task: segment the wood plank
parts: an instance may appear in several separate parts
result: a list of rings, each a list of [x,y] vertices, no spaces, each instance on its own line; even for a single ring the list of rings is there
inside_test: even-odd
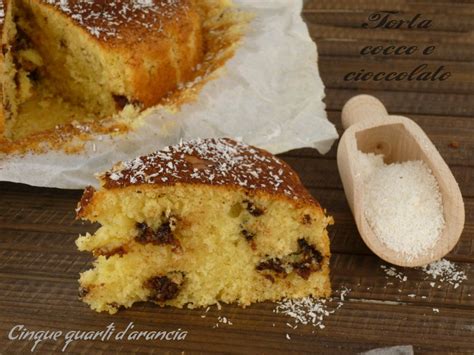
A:
[[[359,94],[368,94],[378,97],[385,105],[390,113],[396,112],[402,114],[416,114],[446,116],[451,116],[474,117],[474,93],[466,94],[428,93],[412,91],[401,92],[384,90],[370,90],[362,89],[358,90],[344,89],[326,89],[327,96],[325,100],[328,110],[336,111],[341,110],[344,104],[352,97]]]
[[[474,135],[474,119],[467,117],[441,116],[434,116],[412,115],[407,115],[421,126],[435,145],[446,162],[451,166],[473,166],[474,146],[474,141],[472,138]],[[335,159],[337,150],[337,141],[328,153],[323,156],[313,149],[308,148],[295,150],[282,154],[281,157],[306,157],[330,159]],[[329,119],[336,127],[341,136],[343,132],[340,117],[340,111],[329,111],[328,114]]]
[[[67,191],[65,195],[59,194],[54,190],[54,199],[35,197],[32,206],[26,196],[35,196],[34,191],[42,191],[39,195],[48,196],[47,189],[32,188],[19,185],[24,191],[25,199],[17,198],[9,201],[8,195],[3,194],[4,203],[0,204],[0,226],[3,230],[4,239],[0,241],[2,248],[8,249],[13,245],[21,245],[25,242],[30,243],[29,235],[37,236],[46,233],[49,237],[40,245],[33,244],[29,247],[24,247],[23,252],[44,248],[50,245],[51,250],[61,249],[76,250],[73,241],[65,245],[52,236],[69,236],[74,238],[79,234],[93,231],[98,227],[83,222],[74,220],[74,208],[80,192],[76,190],[71,198],[71,191]],[[371,254],[360,238],[347,203],[338,175],[336,161],[285,157],[300,175],[306,186],[316,186],[309,189],[314,195],[336,220],[336,225],[330,229],[333,253],[354,253]],[[474,262],[474,199],[466,197],[466,224],[463,236],[458,244],[449,257],[453,260]],[[461,188],[472,193],[472,183],[464,184],[465,180]],[[23,221],[30,218],[32,222],[25,224],[17,220]],[[5,211],[5,206],[14,206],[16,203],[18,210],[10,207]],[[43,203],[49,204],[48,209],[41,207]],[[472,168],[469,178],[472,182]],[[18,206],[18,200],[24,201]],[[7,184],[11,186],[17,186],[17,184]],[[39,243],[42,239],[35,239]]]
[[[47,260],[62,260],[57,271],[59,272],[64,265],[76,262],[74,241],[79,233],[92,232],[98,227],[90,224],[78,225],[82,222],[76,222],[78,226],[65,228],[59,231],[49,229],[39,222],[34,233],[30,228],[23,229],[21,223],[13,229],[7,229],[1,226],[3,237],[0,241],[0,246],[7,254],[4,259],[11,254],[16,266],[28,263],[28,259],[38,250],[48,249],[51,253],[57,253],[56,258],[48,257]],[[339,186],[335,189],[319,188],[311,188],[310,191],[336,220],[336,224],[329,229],[331,242],[331,249],[333,253],[372,254],[365,245],[359,235],[343,191]],[[474,198],[465,198],[466,214],[466,225],[460,241],[455,248],[448,256],[451,261],[474,262]],[[61,217],[70,213],[68,208],[57,209],[57,216]],[[37,256],[34,260],[40,260],[41,256]],[[20,257],[24,253],[24,260]],[[71,205],[75,202],[71,200]]]
[[[424,44],[426,45],[445,46],[468,45],[472,45],[474,34],[470,33],[459,35],[460,33],[444,31],[425,31],[417,29],[405,30],[400,29],[396,30],[371,29],[351,28],[309,23],[308,27],[311,37],[317,41],[320,38],[335,40],[336,39],[348,39],[369,41],[372,43],[376,43],[381,40],[386,41],[410,43],[420,45]]]
[[[356,253],[369,254],[371,253],[365,245],[360,237],[349,207],[346,200],[343,190],[313,189],[309,189],[313,196],[327,209],[329,214],[333,216],[335,220],[335,225],[329,229],[329,233],[331,241],[331,249],[333,253]],[[460,240],[452,252],[448,254],[448,258],[453,261],[474,262],[474,199],[465,198],[466,224]]]
[[[424,49],[427,44],[423,43],[398,41],[394,43],[394,41],[380,39],[376,41],[370,40],[342,39],[334,39],[314,38],[318,46],[318,52],[320,56],[333,57],[350,57],[359,58],[362,64],[367,58],[360,55],[362,49],[368,46],[411,45],[416,45],[420,48]],[[423,62],[440,61],[450,65],[456,65],[456,62],[463,62],[472,63],[474,60],[474,44],[461,44],[456,46],[442,45],[437,46],[435,51],[430,55],[424,55],[422,49],[409,56],[402,56],[390,57],[398,60],[413,59],[423,60]],[[383,58],[384,54],[376,54],[373,58]]]
[[[321,56],[319,59],[319,65],[321,77],[327,89],[351,89],[374,90],[385,90],[406,92],[407,91],[418,91],[426,93],[440,93],[444,94],[448,92],[451,94],[472,94],[474,91],[474,63],[467,63],[461,62],[449,63],[437,61],[432,61],[428,62],[424,61],[408,59],[398,59],[391,57],[366,57],[362,59],[350,57],[333,57]],[[413,76],[413,80],[390,81],[382,80],[376,81],[372,79],[365,81],[346,80],[346,76],[350,73],[355,73],[352,77],[358,73],[375,75],[379,73],[383,73],[384,77],[390,73],[406,73],[407,76],[415,71],[421,65],[425,65],[425,69],[417,71]],[[440,74],[449,73],[450,77],[446,81],[418,80],[415,79],[422,73],[433,73],[428,75],[434,75],[438,70]]]
[[[343,189],[342,183],[340,179],[336,161],[332,160],[292,157],[283,157],[283,159],[291,165],[297,172],[300,176],[304,185],[309,188],[330,189]],[[461,189],[463,196],[467,198],[474,198],[474,167],[454,166],[451,169]]]
[[[272,313],[274,305],[270,303],[254,305],[245,309],[225,305],[220,313],[214,308],[202,319],[203,310],[179,310],[171,308],[162,308],[149,304],[141,304],[112,316],[95,314],[76,298],[77,284],[75,279],[77,270],[68,270],[57,279],[54,268],[48,272],[49,279],[30,273],[31,265],[6,275],[0,272],[0,286],[4,291],[0,296],[0,330],[5,334],[14,324],[24,324],[28,327],[37,329],[88,330],[101,328],[112,322],[123,329],[132,318],[139,330],[166,329],[187,329],[190,334],[184,343],[159,342],[160,348],[173,350],[202,348],[218,351],[246,340],[243,349],[255,351],[259,350],[308,351],[318,349],[313,342],[308,342],[308,337],[314,337],[315,342],[330,347],[337,343],[342,349],[359,348],[368,349],[372,347],[396,344],[414,344],[419,350],[450,349],[470,349],[472,343],[469,337],[471,331],[474,302],[469,294],[473,289],[473,277],[469,279],[456,290],[446,287],[433,289],[417,270],[407,270],[408,281],[387,290],[387,281],[377,258],[345,255],[336,255],[333,259],[333,287],[349,286],[353,288],[342,308],[324,321],[326,328],[313,334],[314,328],[301,326],[292,332],[286,325],[292,319]],[[234,325],[213,329],[218,315],[229,317]],[[100,349],[97,342],[71,344],[70,350],[84,349],[84,344],[91,349]],[[121,344],[123,350],[134,351],[138,345],[131,342]],[[42,344],[42,350],[57,350],[60,344]],[[157,344],[152,342],[140,342],[140,348],[146,350]],[[460,265],[465,271],[472,275],[474,265]],[[17,349],[27,349],[27,342],[15,343]],[[291,343],[284,336],[285,332],[291,334]],[[380,331],[391,336],[381,338]],[[439,308],[439,313],[433,313],[433,307]],[[249,335],[248,329],[259,330]],[[117,344],[113,342],[106,342],[109,346]],[[415,292],[417,297],[408,297]],[[341,344],[338,339],[345,339]],[[399,299],[400,303],[392,303]],[[388,299],[392,302],[383,302]]]
[[[474,310],[474,263],[457,262],[458,268],[466,273],[467,279],[456,288],[446,283],[436,282],[436,288],[430,285],[434,280],[430,278],[419,268],[397,268],[407,276],[407,281],[403,282],[394,278],[388,278],[380,266],[387,264],[375,256],[371,255],[343,254],[334,253],[331,259],[332,279],[337,288],[344,285],[352,289],[351,298],[358,299],[388,300],[410,304],[417,304],[424,305],[438,302],[441,298],[444,305],[463,307]],[[92,266],[92,259],[88,253],[72,253],[46,249],[31,249],[27,252],[24,248],[9,247],[0,249],[0,255],[2,259],[7,259],[8,268],[4,267],[0,272],[0,287],[7,291],[11,288],[13,292],[24,292],[23,288],[17,291],[17,281],[23,285],[45,283],[66,284],[77,293],[79,273],[88,269]],[[71,305],[64,304],[68,307],[83,308],[82,303],[71,297],[68,303],[75,302]],[[48,304],[56,302],[57,295],[49,295]],[[73,244],[75,236],[69,236],[64,238]],[[26,297],[23,302],[32,303],[33,299]],[[11,296],[4,295],[0,300],[11,299]],[[39,239],[47,239],[49,235],[41,235]],[[40,263],[41,259],[49,262]],[[443,287],[437,289],[438,284]],[[417,294],[411,298],[410,294]],[[39,297],[34,294],[30,297]]]
[[[425,14],[442,14],[448,12],[453,15],[470,15],[474,14],[474,7],[472,1],[468,0],[460,1],[441,1],[419,0],[415,1],[395,0],[341,0],[328,2],[316,0],[304,0],[304,5],[303,12],[319,11],[323,10],[332,11],[336,10],[352,12],[357,11],[389,9],[390,10],[396,10],[406,12],[421,12]]]
[[[269,304],[256,305],[244,310],[231,306],[225,306],[221,312],[211,311],[205,319],[200,319],[198,311],[159,309],[155,306],[147,305],[132,311],[126,311],[113,317],[101,316],[101,322],[93,328],[98,330],[113,322],[118,329],[124,329],[132,318],[138,330],[181,329],[186,330],[190,333],[184,342],[161,342],[157,341],[125,342],[109,341],[103,342],[73,342],[68,349],[73,352],[90,353],[95,351],[115,349],[130,353],[157,351],[204,351],[208,353],[229,351],[229,348],[236,349],[241,353],[272,353],[280,354],[324,351],[334,353],[350,353],[380,347],[412,343],[417,351],[466,351],[472,348],[470,337],[471,314],[464,311],[440,308],[440,314],[434,314],[431,307],[407,307],[396,305],[372,304],[348,301],[337,313],[326,319],[326,329],[313,331],[311,326],[299,327],[293,332],[286,325],[287,317],[272,314],[273,305]],[[0,324],[0,330],[5,334],[12,326],[12,319],[16,319],[27,326],[38,328],[70,330],[68,329],[90,330],[90,324],[97,324],[97,316],[90,316],[85,308],[82,312],[70,310],[64,315],[28,307],[15,310],[8,306],[0,308],[5,317]],[[214,323],[219,314],[224,315],[233,321],[233,325],[224,328],[212,329]],[[13,350],[27,352],[29,348],[26,342],[8,343],[7,353]],[[41,345],[43,351],[58,351],[62,344],[49,342]],[[284,333],[291,333],[291,342],[285,338]],[[248,329],[255,330],[249,334]]]
[[[303,17],[306,23],[328,25],[338,27],[363,28],[362,25],[368,23],[372,27],[376,26],[377,22],[369,20],[370,15],[374,14],[374,9],[369,10],[363,9],[355,11],[341,11],[337,9],[332,10],[328,9],[321,10],[317,9],[306,9],[303,13]],[[432,21],[430,28],[425,30],[432,32],[440,31],[447,32],[452,32],[465,33],[474,30],[474,23],[472,20],[472,15],[464,14],[460,14],[456,16],[452,16],[446,12],[442,13],[435,13],[427,15],[416,11],[403,11],[398,14],[389,15],[391,19],[403,19],[410,20],[421,14],[416,23],[420,23],[423,19]],[[400,29],[407,29],[406,24]],[[382,12],[381,16],[387,15]],[[384,10],[379,8],[378,11]],[[375,28],[370,29],[375,30]]]

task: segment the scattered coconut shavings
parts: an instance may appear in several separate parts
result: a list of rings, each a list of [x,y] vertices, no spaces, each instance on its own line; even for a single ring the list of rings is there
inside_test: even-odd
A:
[[[267,152],[251,146],[225,138],[195,139],[170,146],[152,154],[119,164],[112,170],[103,175],[106,189],[131,185],[152,184],[198,183],[200,184],[240,186],[249,190],[264,190],[270,193],[282,194],[295,200],[306,200],[310,202],[314,202],[311,196],[304,187],[299,184],[295,173],[286,163]]]
[[[467,276],[464,271],[458,269],[456,264],[445,259],[441,259],[425,266],[421,268],[416,269],[421,270],[425,273],[425,280],[430,279],[438,281],[439,283],[452,285],[456,290],[463,281],[467,279]],[[409,279],[403,273],[392,266],[380,265],[381,269],[384,270],[387,280],[389,277],[397,279],[401,282],[405,282]],[[438,284],[434,281],[430,281],[429,284],[432,288],[440,288],[443,286]]]
[[[422,268],[423,272],[435,280],[453,285],[455,289],[465,280],[468,279],[464,271],[458,270],[457,266],[453,263],[445,259],[440,260],[427,265]]]
[[[219,324],[232,325],[234,324],[226,317],[224,316],[218,316],[216,324],[212,327],[214,328],[218,328],[219,326]]]
[[[228,317],[224,316],[218,316],[217,319],[216,323],[214,324],[212,328],[219,328],[219,325],[222,324],[231,326],[233,323]],[[205,310],[203,314],[201,314],[200,318],[205,318],[207,317],[207,313],[210,311],[211,307],[209,305]],[[223,308],[222,307],[218,302],[216,303],[217,311],[219,311]]]
[[[290,322],[285,324],[290,328],[295,329],[300,325],[311,325],[320,329],[324,329],[326,327],[323,323],[324,319],[334,313],[343,306],[345,298],[351,290],[346,287],[343,287],[338,291],[339,295],[339,300],[334,308],[331,304],[338,299],[336,298],[322,299],[316,299],[312,297],[307,297],[299,299],[287,299],[277,302],[277,305],[273,312],[278,314],[282,314],[291,317],[293,320],[293,324]],[[289,334],[287,334],[287,339],[290,340]]]
[[[437,308],[433,308],[433,312],[438,313],[439,313],[439,309]]]
[[[206,314],[209,312],[210,308],[209,305],[204,312],[205,313],[201,315],[201,318],[206,318]]]
[[[387,276],[386,277],[388,280],[388,277],[392,277],[400,280],[404,282],[407,281],[407,276],[406,276],[401,272],[397,271],[397,270],[395,267],[391,266],[381,265],[380,267],[383,269]]]

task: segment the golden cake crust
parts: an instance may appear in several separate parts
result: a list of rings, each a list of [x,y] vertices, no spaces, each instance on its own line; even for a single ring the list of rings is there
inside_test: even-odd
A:
[[[106,51],[116,53],[123,57],[130,69],[133,100],[140,103],[145,107],[156,105],[169,91],[175,89],[178,84],[191,80],[194,68],[202,61],[203,53],[202,20],[194,0],[144,0],[140,1],[118,0],[98,0],[92,1],[70,0],[65,3],[59,0],[31,0],[55,9],[59,15],[67,17],[81,28],[90,38],[99,44]],[[151,73],[158,67],[160,72]]]
[[[104,173],[101,177],[102,184],[105,189],[113,189],[144,185],[155,185],[168,186],[178,184],[189,184],[217,186],[224,188],[238,188],[243,189],[250,194],[266,193],[279,198],[285,198],[295,204],[309,204],[321,208],[319,204],[304,187],[297,174],[290,166],[267,151],[240,143],[228,138],[210,139],[197,139],[166,148],[158,152],[129,161],[120,163],[112,170]],[[77,210],[79,218],[87,215],[88,206],[94,198],[95,189],[89,186],[84,193]]]
[[[285,163],[266,151],[225,138],[217,139],[198,139],[168,147],[158,152],[117,165],[112,170],[101,175],[102,187],[97,191],[91,187],[87,188],[77,210],[77,216],[102,225],[93,235],[87,234],[78,238],[76,243],[80,251],[89,251],[96,257],[93,268],[80,275],[80,298],[97,311],[117,312],[120,307],[129,308],[137,301],[150,301],[162,306],[186,307],[193,308],[214,304],[219,301],[247,306],[255,302],[312,296],[323,297],[330,295],[329,265],[330,251],[329,240],[326,227],[334,222],[305,189],[294,171]]]
[[[202,16],[194,0],[146,0],[140,1],[118,0],[97,0],[93,1],[71,0],[65,2],[58,0],[31,0],[30,5],[50,9],[55,15],[63,17],[78,27],[89,40],[99,46],[104,53],[114,57],[120,57],[127,80],[127,89],[120,105],[131,103],[147,108],[157,104],[180,84],[192,79],[196,66],[203,60]],[[11,0],[5,2],[8,7]]]

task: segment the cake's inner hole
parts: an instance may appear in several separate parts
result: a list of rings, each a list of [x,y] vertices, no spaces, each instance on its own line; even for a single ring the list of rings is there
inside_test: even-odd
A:
[[[308,243],[303,237],[298,240],[298,249],[297,251],[282,258],[268,258],[260,262],[255,268],[259,271],[270,271],[275,274],[283,277],[293,272],[297,273],[301,277],[307,280],[312,273],[320,270],[323,257],[321,253],[313,246]]]
[[[16,116],[9,127],[13,139],[18,139],[39,131],[51,129],[60,124],[77,121],[93,120],[112,116],[130,103],[120,86],[113,87],[118,91],[114,93],[110,90],[110,78],[105,79],[103,74],[105,70],[101,61],[96,44],[88,43],[81,32],[60,16],[52,17],[52,11],[33,3],[23,0],[14,2],[15,6],[12,26],[16,28],[16,36],[11,41],[12,68],[7,68],[15,85],[5,90],[17,91],[5,96],[16,98],[5,104]]]

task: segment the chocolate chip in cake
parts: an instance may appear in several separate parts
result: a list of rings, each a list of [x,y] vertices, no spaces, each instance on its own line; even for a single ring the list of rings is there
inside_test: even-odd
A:
[[[248,200],[244,200],[243,202],[246,207],[247,210],[252,216],[257,217],[261,216],[264,214],[264,210],[260,208],[259,208],[252,202]]]
[[[13,81],[14,81],[16,88],[17,86],[17,91],[20,92],[20,79],[19,72],[17,71],[14,76]]]
[[[312,219],[310,215],[309,214],[305,214],[303,217],[303,224],[308,225],[312,223]]]
[[[159,302],[163,302],[174,298],[178,295],[179,291],[179,285],[171,280],[168,276],[158,276],[157,277],[153,277],[146,281],[145,287],[150,289],[151,293],[149,299],[155,301]]]
[[[286,273],[286,271],[282,264],[282,263],[281,259],[277,258],[270,258],[259,263],[256,267],[257,270],[260,271],[268,270],[273,271],[279,274]]]
[[[295,254],[290,255],[294,261],[291,264],[297,274],[306,280],[309,278],[310,274],[321,269],[321,262],[323,261],[323,257],[321,253],[315,248],[307,242],[303,237],[298,240],[298,250]]]
[[[30,72],[28,74],[28,78],[33,82],[37,82],[39,81],[41,76],[40,71],[37,67]]]
[[[241,233],[249,244],[252,249],[252,250],[256,250],[256,246],[254,238],[255,238],[255,235],[244,229],[241,232]]]
[[[79,298],[82,299],[87,296],[87,295],[90,291],[90,289],[86,287],[79,287],[78,294]]]
[[[259,271],[269,270],[277,273],[278,274],[287,274],[292,271],[293,271],[305,280],[307,280],[312,273],[321,270],[321,264],[324,259],[321,253],[314,247],[307,242],[303,237],[297,240],[298,245],[298,249],[297,251],[282,258],[269,258],[259,263],[256,268]]]
[[[61,39],[59,42],[60,49],[61,48],[65,49],[68,48],[67,43],[65,39]]]
[[[15,52],[28,49],[32,47],[32,45],[31,41],[28,36],[21,28],[17,27],[17,31],[15,40],[13,45],[12,46],[12,51],[16,51]]]
[[[248,242],[253,241],[255,237],[255,235],[244,229],[244,230],[241,231],[241,233],[245,238]]]
[[[320,263],[323,261],[323,257],[321,253],[314,247],[307,242],[304,238],[300,238],[299,240],[298,238],[298,245],[300,250],[306,255],[310,258],[314,260],[318,263]]]
[[[115,102],[117,110],[123,110],[130,102],[128,98],[126,96],[122,95],[115,95],[114,93],[113,98]]]
[[[95,249],[93,250],[93,254],[95,257],[100,256],[105,256],[106,258],[107,259],[111,257],[111,256],[118,255],[121,257],[126,254],[127,254],[127,250],[122,246],[110,250],[102,249],[103,248]]]
[[[156,231],[154,230],[145,223],[137,223],[137,227],[139,231],[139,233],[135,238],[136,241],[142,244],[146,244],[150,243],[155,245],[159,245],[168,244],[176,246],[174,247],[179,247],[179,241],[175,237],[173,233],[172,228],[174,226],[175,220],[170,218],[165,222],[161,224]]]

